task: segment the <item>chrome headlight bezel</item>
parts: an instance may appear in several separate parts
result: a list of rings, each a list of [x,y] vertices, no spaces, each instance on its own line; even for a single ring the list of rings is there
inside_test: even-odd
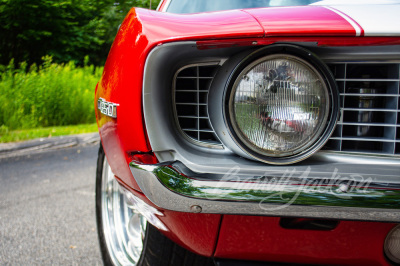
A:
[[[231,137],[236,145],[244,153],[246,157],[271,164],[289,164],[298,162],[307,158],[316,152],[326,143],[333,131],[338,120],[339,100],[339,95],[336,83],[331,73],[326,65],[314,55],[310,52],[300,47],[289,45],[273,45],[273,46],[262,49],[248,56],[238,64],[232,73],[226,85],[224,96],[224,109],[225,121]],[[327,91],[327,102],[329,103],[326,110],[327,114],[324,119],[324,123],[318,131],[309,142],[295,150],[282,156],[275,156],[263,153],[252,147],[247,143],[237,125],[233,116],[232,104],[232,100],[235,94],[235,89],[237,84],[240,79],[241,75],[256,65],[263,60],[277,57],[286,58],[300,62],[310,68],[320,79]]]

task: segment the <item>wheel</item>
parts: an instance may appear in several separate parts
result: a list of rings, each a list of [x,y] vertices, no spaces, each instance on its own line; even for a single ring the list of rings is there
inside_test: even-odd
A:
[[[195,254],[181,247],[173,242],[157,230],[155,227],[148,223],[146,218],[138,212],[126,197],[122,191],[112,172],[105,156],[101,143],[100,146],[98,156],[96,178],[96,217],[100,249],[104,265],[129,265],[152,266],[164,265],[183,266],[188,266],[192,265],[201,266],[210,266],[214,264],[212,259]]]

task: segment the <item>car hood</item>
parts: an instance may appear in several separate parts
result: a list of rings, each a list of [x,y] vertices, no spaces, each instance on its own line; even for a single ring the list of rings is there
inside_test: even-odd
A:
[[[399,15],[400,9],[400,0],[362,0],[364,1],[356,0],[326,0],[312,4],[317,5],[324,6],[341,15],[352,24],[356,23],[355,27],[360,27],[361,31],[364,32],[365,36],[400,36],[400,19]]]
[[[340,5],[356,5],[360,6],[371,5],[389,5],[400,4],[400,0],[322,0],[324,1],[319,1],[312,4],[310,5],[321,5],[325,6]]]
[[[304,36],[329,35],[341,36],[349,34],[354,34],[357,36],[400,36],[400,16],[398,15],[400,11],[400,5],[377,5],[373,4],[363,5],[334,5],[324,6],[318,5],[294,7],[264,8],[258,9],[242,10],[248,12],[256,18],[261,24],[265,32],[266,36],[279,36],[283,35],[287,36],[302,35]],[[319,4],[323,4],[324,1]]]
[[[400,5],[391,4],[379,5],[372,4],[364,5],[334,5],[324,6],[324,2],[334,3],[334,1],[322,1],[317,5],[290,7],[277,7],[235,10],[190,14],[174,14],[162,12],[157,12],[144,9],[132,9],[130,16],[140,20],[144,32],[154,40],[190,40],[246,38],[275,37],[280,36],[346,37],[363,36],[400,36],[400,15]],[[337,3],[342,1],[335,1]]]

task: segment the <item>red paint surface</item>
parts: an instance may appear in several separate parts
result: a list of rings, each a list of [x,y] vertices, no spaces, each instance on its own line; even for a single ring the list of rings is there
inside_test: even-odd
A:
[[[210,257],[213,255],[215,244],[217,239],[221,215],[215,214],[199,214],[168,211],[164,211],[164,216],[159,219],[166,225],[169,230],[168,232],[163,232],[164,234],[176,243],[193,252],[205,256]]]
[[[142,74],[145,60],[148,52],[147,48],[148,44],[146,37],[141,35],[141,27],[140,23],[135,23],[135,13],[131,11],[122,24],[111,49],[107,61],[105,65],[103,74],[96,91],[95,102],[101,97],[111,102],[119,104],[117,108],[117,118],[108,117],[100,113],[97,109],[97,104],[95,104],[97,121],[103,146],[110,165],[114,173],[122,178],[125,182],[135,189],[139,189],[129,169],[128,164],[130,160],[127,152],[135,151],[150,152],[143,121],[141,89],[142,85]]]
[[[122,145],[121,139],[118,136],[117,128],[117,124],[112,122],[108,122],[101,126],[99,131],[101,139],[106,155],[107,159],[114,174],[124,177],[123,179],[126,184],[130,187],[139,191],[140,189],[132,175],[128,164],[131,160],[127,153],[124,152],[124,148]]]
[[[358,26],[361,31],[360,34],[360,36],[364,36],[364,30],[359,23],[349,16],[343,12],[335,8],[331,7],[329,8],[332,10],[333,10],[337,13],[338,13],[352,21],[352,22]]]
[[[120,183],[128,189],[137,197],[143,200],[144,202],[153,207],[164,215],[158,217],[169,231],[160,231],[173,241],[183,247],[193,252],[204,256],[211,257],[214,251],[221,219],[221,215],[217,214],[200,214],[177,212],[166,210],[161,210],[151,202],[141,193],[131,189],[119,179]]]
[[[351,265],[388,265],[383,254],[383,245],[386,235],[396,224],[387,223],[342,221],[334,230],[326,231],[283,229],[279,224],[279,218],[271,217],[224,215],[215,256],[221,258],[229,258],[245,260],[254,260],[306,264]]]
[[[300,7],[283,7],[269,8],[247,9],[245,11],[254,16],[258,20],[265,30],[265,37],[280,36],[355,36],[356,33],[354,27],[342,17],[334,12],[326,8],[317,6],[304,6]]]
[[[264,37],[264,31],[255,18],[245,12],[238,10],[230,10],[222,12],[215,12],[191,14],[176,14],[160,12],[156,12],[143,9],[135,9],[143,26],[143,31],[151,42],[166,42],[186,40],[222,39],[231,38],[239,38]]]

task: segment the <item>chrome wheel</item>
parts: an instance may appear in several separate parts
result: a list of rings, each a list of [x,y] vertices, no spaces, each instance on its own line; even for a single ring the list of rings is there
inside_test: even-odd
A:
[[[101,207],[103,230],[105,240],[108,252],[112,261],[116,265],[137,265],[143,250],[143,243],[146,230],[147,220],[137,211],[132,203],[127,199],[115,178],[108,163],[104,157],[101,186]]]

